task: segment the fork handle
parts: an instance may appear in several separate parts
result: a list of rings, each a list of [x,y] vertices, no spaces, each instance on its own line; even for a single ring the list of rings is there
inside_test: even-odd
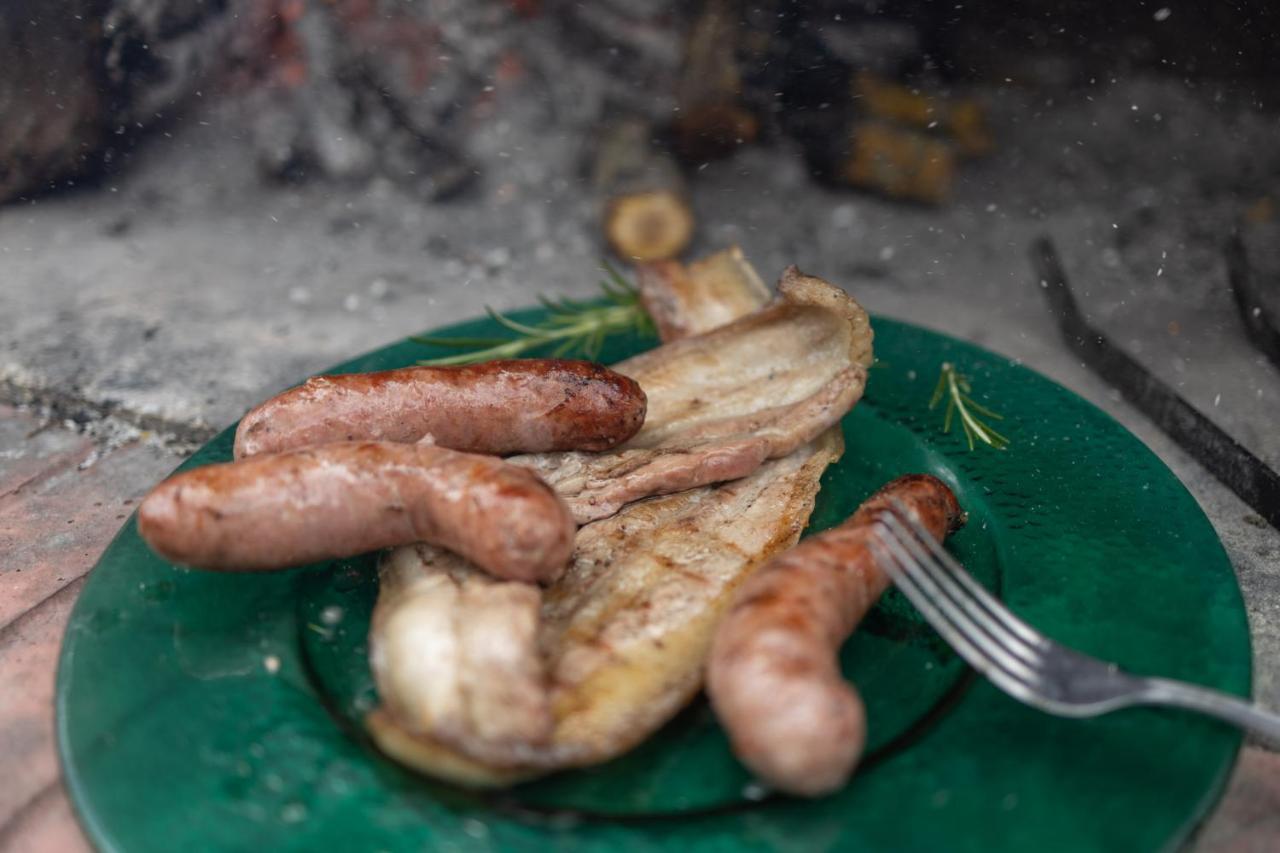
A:
[[[1218,718],[1260,736],[1273,744],[1280,744],[1280,714],[1266,711],[1254,704],[1222,692],[1185,683],[1161,678],[1149,678],[1144,680],[1144,689],[1141,696],[1145,703],[1183,708]]]

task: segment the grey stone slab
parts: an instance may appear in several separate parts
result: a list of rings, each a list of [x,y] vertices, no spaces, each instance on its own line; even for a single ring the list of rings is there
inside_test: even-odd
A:
[[[509,153],[500,142],[519,133],[498,121],[486,141],[497,150],[483,184],[473,196],[452,204],[426,206],[384,181],[361,187],[263,187],[234,138],[194,123],[169,147],[154,139],[132,170],[98,190],[40,199],[30,205],[0,209],[0,377],[25,386],[57,388],[173,421],[224,427],[260,398],[340,359],[435,325],[477,314],[487,302],[502,309],[530,303],[538,291],[586,294],[594,287],[601,251],[593,241],[595,211],[589,198],[546,165],[574,159],[559,139],[546,138],[537,157],[512,139]],[[573,174],[572,165],[561,163],[560,174]]]

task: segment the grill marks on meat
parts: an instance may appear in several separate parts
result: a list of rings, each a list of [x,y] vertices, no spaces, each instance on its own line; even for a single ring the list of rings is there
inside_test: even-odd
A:
[[[873,495],[842,525],[812,537],[771,561],[744,584],[731,609],[717,629],[708,665],[708,692],[717,715],[728,731],[735,754],[762,779],[788,793],[813,796],[839,789],[852,773],[865,743],[865,710],[856,690],[841,677],[837,650],[887,588],[889,580],[877,564],[871,548],[874,519],[897,499],[939,540],[960,526],[963,516],[954,495],[944,483],[930,475],[911,475],[897,478]]]
[[[381,440],[413,443],[429,435],[437,445],[470,452],[501,455],[513,453],[576,450],[598,451],[614,447],[634,435],[645,419],[646,397],[635,381],[594,363],[559,359],[523,359],[454,367],[413,367],[379,372],[316,377],[257,406],[244,417],[237,428],[234,453],[239,458],[344,440]]]
[[[663,482],[672,489],[699,478],[674,479],[702,465],[702,485],[629,503],[579,529],[566,575],[541,592],[536,651],[540,675],[523,678],[525,689],[546,698],[554,721],[550,738],[519,743],[478,737],[479,725],[447,727],[433,723],[431,696],[401,697],[369,715],[368,728],[384,751],[423,772],[469,785],[503,785],[563,768],[600,762],[625,752],[666,722],[697,692],[714,626],[738,585],[762,562],[795,543],[812,510],[823,471],[843,450],[837,422],[860,393],[865,366],[870,363],[870,332],[864,312],[842,292],[790,269],[784,277],[782,299],[736,327],[663,347],[618,366],[646,386],[651,411],[643,431],[623,448],[596,456],[558,453],[518,460],[553,479],[558,490],[600,494],[601,480],[623,478],[640,485],[671,456],[680,463]],[[392,615],[405,606],[405,577],[421,582],[445,574],[461,586],[494,584],[451,554],[399,548],[386,562],[375,618],[374,646],[398,645],[406,658],[455,646],[390,630]],[[730,482],[715,484],[723,472],[713,467],[718,452],[733,456],[746,443],[760,459],[782,451],[790,441],[794,448]],[[390,655],[374,655],[374,670],[383,700],[397,688]],[[851,399],[841,391],[822,415],[823,392],[843,382],[857,388]],[[745,296],[728,302],[758,306],[749,276],[737,277]],[[690,300],[686,328],[706,328],[697,300]],[[525,638],[506,633],[505,641],[528,650]],[[727,277],[737,263],[750,270],[738,254],[721,272]],[[532,660],[513,647],[508,657]],[[752,386],[773,381],[765,395]],[[735,368],[750,375],[746,382],[735,378]],[[663,361],[675,346],[674,367]]]
[[[543,647],[551,664],[557,725],[555,739],[559,761],[586,765],[612,758],[641,742],[689,701],[701,686],[702,668],[712,632],[738,584],[753,566],[796,542],[812,510],[822,470],[842,452],[838,436],[828,436],[731,484],[702,488],[631,505],[620,515],[591,524],[580,532],[569,571],[545,594]]]
[[[702,668],[716,623],[752,567],[794,544],[812,512],[821,473],[841,453],[839,434],[831,433],[731,484],[702,487],[627,505],[620,513],[581,528],[566,575],[542,592],[528,585],[492,580],[446,551],[399,548],[383,563],[383,584],[375,612],[373,670],[386,707],[367,721],[377,742],[397,758],[428,773],[470,785],[494,785],[612,759],[638,744],[685,706],[702,685]],[[498,599],[493,588],[515,588],[541,598],[536,643],[523,632],[499,631],[489,637],[507,648],[486,660],[466,659],[458,622],[430,616],[452,606],[474,606],[477,588]],[[458,676],[441,677],[441,666],[454,673],[468,666],[474,683],[506,678],[523,692],[520,699],[479,709],[467,705],[454,685]],[[548,738],[538,726],[536,738],[484,737],[483,730],[506,734],[519,728],[529,710],[549,707],[553,721]],[[528,599],[512,597],[492,622],[526,625],[532,605]],[[521,660],[517,678],[505,661]],[[496,708],[498,715],[475,718]]]
[[[796,404],[779,406],[743,416],[688,427],[684,432],[671,431],[653,447],[635,447],[606,455],[564,454],[559,458],[543,457],[528,466],[553,485],[580,524],[612,513],[625,504],[650,495],[670,493],[710,483],[729,481],[749,474],[767,460],[784,456],[816,437],[852,407],[863,391],[866,373],[858,367],[839,372],[832,381]],[[518,457],[515,464],[527,464]]]
[[[634,437],[616,450],[595,454],[573,452],[516,457],[509,460],[537,471],[566,501],[577,522],[583,523],[610,515],[631,500],[744,477],[766,460],[788,455],[837,422],[861,398],[871,357],[871,335],[867,313],[843,292],[792,267],[785,271],[779,284],[780,298],[768,307],[708,333],[675,341],[614,366],[645,388],[650,401],[646,423]]]

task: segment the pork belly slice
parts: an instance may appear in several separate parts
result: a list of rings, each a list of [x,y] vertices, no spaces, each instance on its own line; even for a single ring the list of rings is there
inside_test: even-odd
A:
[[[367,717],[368,728],[383,751],[421,772],[467,785],[498,787],[561,769],[603,762],[633,748],[676,714],[700,690],[709,640],[734,591],[759,565],[796,542],[812,511],[823,471],[843,450],[838,421],[860,397],[871,358],[871,333],[865,312],[842,291],[792,268],[783,273],[779,297],[766,306],[754,272],[734,249],[686,270],[665,265],[647,273],[648,299],[666,283],[681,289],[663,334],[685,336],[614,367],[639,382],[650,398],[645,428],[623,447],[601,454],[560,453],[512,458],[545,476],[583,520],[566,574],[548,588],[494,579],[449,552],[422,546],[397,549],[385,557],[371,638],[371,660],[383,705]],[[759,309],[720,328],[726,304]],[[700,289],[718,296],[701,303],[690,296]]]

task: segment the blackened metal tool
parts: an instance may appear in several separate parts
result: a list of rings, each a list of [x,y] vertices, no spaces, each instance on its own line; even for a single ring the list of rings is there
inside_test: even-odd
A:
[[[1066,341],[1088,367],[1119,390],[1122,396],[1152,420],[1181,447],[1275,528],[1280,529],[1280,475],[1211,421],[1088,322],[1081,313],[1064,272],[1056,250],[1048,237],[1040,237],[1032,245],[1032,261],[1060,329]]]
[[[1276,366],[1280,368],[1280,333],[1260,295],[1253,265],[1249,261],[1245,245],[1238,233],[1228,241],[1225,250],[1229,281],[1238,310],[1250,341],[1260,351]]]

